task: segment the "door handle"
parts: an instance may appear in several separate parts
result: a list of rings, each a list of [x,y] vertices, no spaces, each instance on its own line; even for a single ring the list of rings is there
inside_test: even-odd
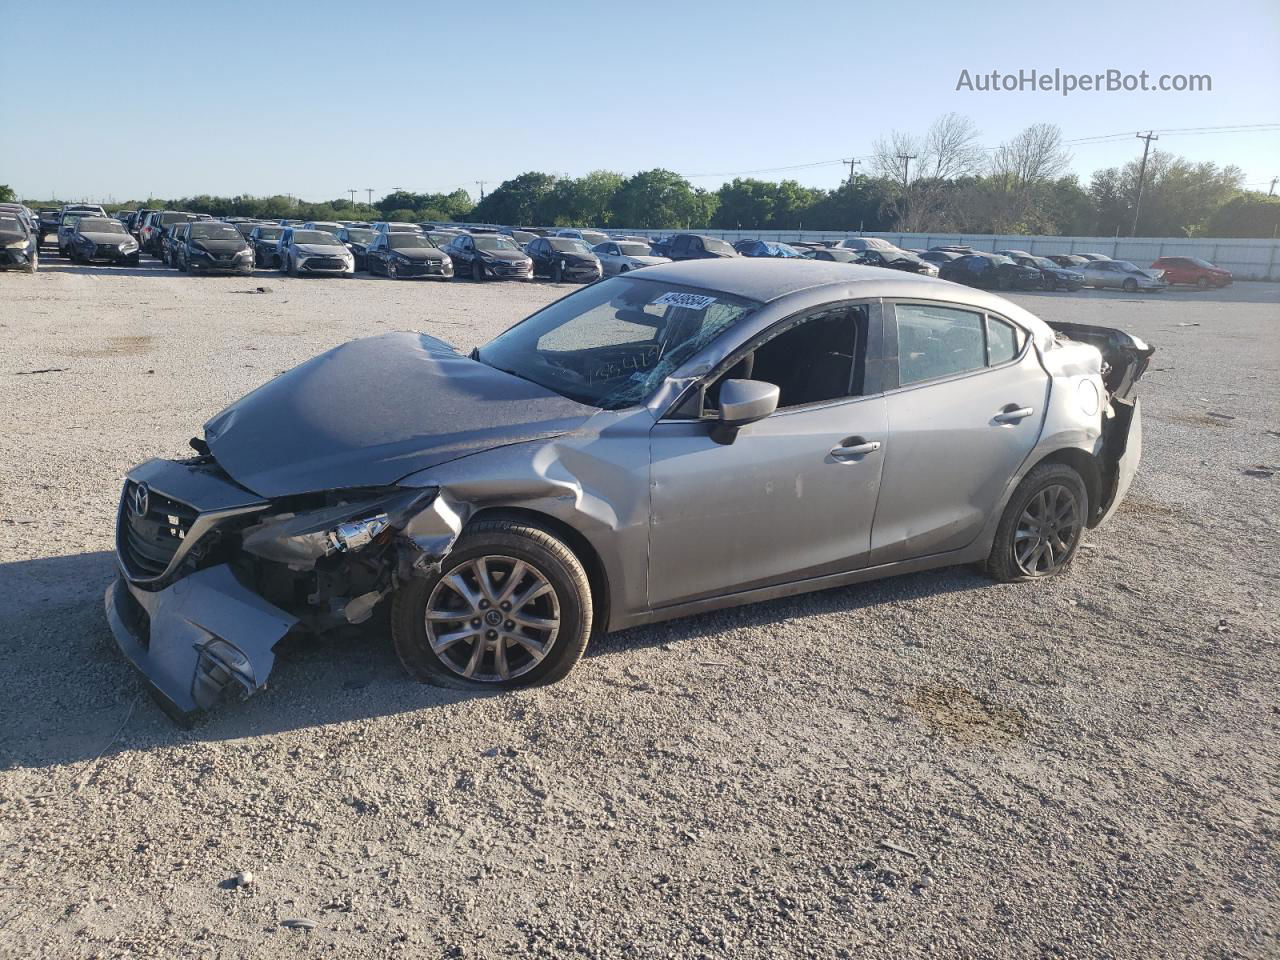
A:
[[[880,449],[882,445],[880,441],[864,441],[859,437],[855,437],[831,449],[830,454],[836,460],[849,460],[859,458]]]
[[[1033,408],[1029,407],[1016,408],[1011,405],[1009,405],[996,414],[993,421],[998,424],[1015,424],[1026,418],[1031,416],[1034,412]]]

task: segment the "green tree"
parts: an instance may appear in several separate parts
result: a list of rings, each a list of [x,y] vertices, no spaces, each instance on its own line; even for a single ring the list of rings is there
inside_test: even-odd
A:
[[[1220,168],[1212,162],[1195,163],[1159,150],[1153,150],[1148,160],[1136,233],[1140,236],[1189,236],[1203,233],[1211,214],[1238,193],[1244,173],[1234,165]],[[1134,205],[1137,201],[1138,180],[1141,169],[1140,161],[1135,159],[1121,168],[1107,168],[1094,173],[1089,192],[1098,217],[1099,234],[1127,234],[1132,230]]]
[[[17,198],[15,193],[9,185],[5,184],[0,184],[0,202],[16,202]]]
[[[1237,196],[1215,210],[1205,224],[1204,235],[1212,237],[1248,237],[1273,238],[1280,234],[1280,197],[1272,196],[1258,192],[1248,192]]]
[[[550,192],[544,196],[544,201],[538,217],[541,223],[548,225],[608,226],[613,198],[624,181],[623,175],[611,171],[597,170],[577,178],[558,180]]]
[[[536,225],[544,208],[545,199],[555,187],[556,179],[553,175],[530,171],[504,182],[475,206],[470,215],[474,221],[510,225]]]
[[[638,173],[624,181],[613,197],[610,222],[615,225],[640,229],[667,228],[678,229],[704,225],[714,209],[712,205],[714,195],[702,191],[697,195],[689,182],[678,174],[664,169],[655,169]]]

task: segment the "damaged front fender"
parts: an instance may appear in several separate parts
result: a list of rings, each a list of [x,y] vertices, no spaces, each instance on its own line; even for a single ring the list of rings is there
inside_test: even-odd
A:
[[[246,697],[264,688],[274,664],[274,646],[298,621],[295,617],[271,604],[239,582],[228,565],[222,564],[196,572],[157,592],[145,591],[119,578],[107,591],[105,601],[107,618],[120,649],[142,674],[157,701],[174,720],[188,726],[197,714],[214,706],[229,689]]]

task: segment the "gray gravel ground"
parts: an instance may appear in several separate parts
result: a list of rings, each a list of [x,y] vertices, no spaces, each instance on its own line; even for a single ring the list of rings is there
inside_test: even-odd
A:
[[[181,732],[147,699],[104,626],[101,596],[112,575],[112,516],[123,472],[148,456],[180,455],[206,417],[276,373],[350,337],[420,328],[468,349],[569,288],[467,283],[191,278],[158,269],[75,268],[53,261],[38,276],[0,275],[0,666],[0,955],[7,957],[884,957],[1275,957],[1280,951],[1280,686],[1277,583],[1278,477],[1248,476],[1246,469],[1280,466],[1280,285],[1244,284],[1212,293],[1018,295],[1043,317],[1121,326],[1159,347],[1146,387],[1146,460],[1127,504],[1108,527],[1092,534],[1071,575],[1044,586],[1000,586],[967,569],[915,575],[629,631],[600,640],[568,680],[555,687],[477,698],[410,683],[385,638],[373,630],[284,649],[267,692]]]

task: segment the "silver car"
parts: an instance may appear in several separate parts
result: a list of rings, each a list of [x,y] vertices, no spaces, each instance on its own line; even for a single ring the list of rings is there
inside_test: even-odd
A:
[[[266,685],[278,640],[293,630],[321,631],[366,620],[386,602],[395,650],[412,677],[456,688],[499,688],[550,682],[568,674],[594,635],[698,612],[925,569],[980,561],[996,581],[1035,581],[1067,570],[1087,529],[1105,522],[1126,493],[1141,453],[1141,417],[1133,387],[1150,360],[1152,348],[1116,329],[1049,325],[999,296],[929,278],[847,264],[736,258],[659,265],[592,284],[544,308],[466,356],[427,334],[401,333],[349,342],[281,375],[211,418],[186,461],[150,460],[128,473],[115,527],[119,578],[105,598],[114,637],[171,715],[184,722],[229,694],[249,695]]]
[[[1167,289],[1168,285],[1163,278],[1163,271],[1140,268],[1131,262],[1120,260],[1094,260],[1078,270],[1083,276],[1084,285],[1100,289],[1110,288],[1123,290],[1131,293],[1140,291],[1159,292]]]
[[[648,244],[643,242],[623,240],[610,240],[596,244],[591,250],[597,256],[602,266],[603,276],[608,277],[643,267],[672,262],[668,258],[654,255]]]

